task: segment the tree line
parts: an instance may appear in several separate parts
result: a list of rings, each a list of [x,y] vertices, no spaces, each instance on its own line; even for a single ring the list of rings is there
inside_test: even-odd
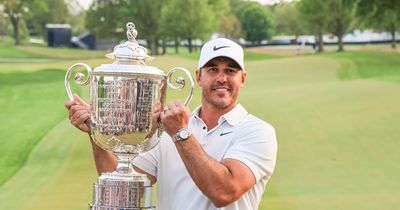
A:
[[[241,0],[95,0],[87,11],[73,14],[79,4],[78,0],[0,0],[0,31],[0,35],[12,34],[15,40],[15,44],[20,44],[22,39],[29,34],[45,36],[45,23],[68,23],[72,25],[73,31],[77,33],[88,30],[100,39],[126,39],[124,31],[126,22],[133,21],[139,33],[138,39],[145,39],[152,54],[165,53],[166,43],[174,43],[176,53],[179,49],[179,44],[185,42],[192,53],[194,40],[208,40],[213,33],[236,40],[243,39],[252,44],[260,44],[264,40],[268,40],[274,35],[293,35],[297,36],[307,34],[314,35],[319,53],[324,50],[322,38],[326,33],[336,36],[338,40],[338,51],[344,51],[342,38],[344,34],[355,28],[371,28],[377,31],[386,31],[392,34],[392,48],[396,47],[395,35],[400,26],[400,0],[323,0],[303,0],[265,6],[257,2]]]
[[[392,48],[396,48],[396,31],[398,31],[400,26],[400,0],[327,0],[322,1],[314,0],[302,0],[296,3],[296,9],[298,13],[298,18],[299,22],[295,23],[303,27],[304,31],[300,30],[299,32],[312,34],[316,36],[317,50],[320,52],[324,51],[322,39],[322,35],[327,33],[336,36],[338,40],[338,51],[344,51],[342,38],[348,31],[357,28],[361,29],[366,28],[370,28],[380,32],[390,32],[391,36],[391,44]]]
[[[251,2],[240,0],[171,0],[166,0],[150,1],[146,0],[124,1],[95,0],[87,12],[86,17],[86,26],[98,36],[103,38],[125,36],[121,31],[127,21],[134,21],[139,33],[139,38],[145,38],[147,42],[148,47],[153,54],[158,54],[159,45],[163,45],[165,51],[165,44],[174,42],[176,51],[178,51],[180,42],[185,41],[187,44],[189,52],[193,52],[193,40],[207,40],[215,31],[226,37],[237,40],[242,37],[251,42],[258,42],[270,38],[272,34],[270,30],[273,28],[271,20],[271,16],[267,8],[256,2]]]

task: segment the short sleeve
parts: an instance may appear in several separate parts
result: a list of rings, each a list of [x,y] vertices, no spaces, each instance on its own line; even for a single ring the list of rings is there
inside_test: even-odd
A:
[[[132,164],[153,176],[157,177],[157,172],[158,160],[160,152],[160,146],[161,144],[160,143],[157,145],[152,149],[146,152],[142,153],[140,153],[137,157],[132,160]]]
[[[277,151],[277,144],[275,132],[274,128],[270,125],[260,120],[248,122],[241,126],[239,134],[234,139],[231,146],[225,154],[224,159],[229,158],[238,160],[242,162],[248,166],[254,175],[257,181],[265,177],[269,179],[272,174],[275,167]]]

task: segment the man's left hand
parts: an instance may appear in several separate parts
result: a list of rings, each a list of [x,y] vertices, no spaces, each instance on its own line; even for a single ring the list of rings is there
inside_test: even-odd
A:
[[[191,113],[188,107],[186,107],[183,103],[179,101],[175,101],[174,103],[169,104],[167,108],[162,112],[161,113],[160,118],[163,125],[163,127],[164,131],[168,133],[171,137],[175,135],[181,127],[182,128],[188,128],[188,124]]]

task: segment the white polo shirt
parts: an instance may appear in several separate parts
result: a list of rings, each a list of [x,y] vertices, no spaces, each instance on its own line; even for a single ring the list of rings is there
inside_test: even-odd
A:
[[[228,158],[236,159],[247,165],[253,173],[256,179],[256,184],[237,201],[223,208],[216,208],[213,204],[198,188],[188,173],[182,160],[171,138],[164,132],[159,144],[153,149],[140,155],[134,159],[133,164],[157,178],[157,209],[164,210],[213,210],[217,209],[230,210],[257,210],[258,206],[267,183],[273,172],[275,165],[277,150],[277,145],[275,132],[272,126],[248,113],[239,103],[234,109],[221,116],[216,127],[208,131],[206,125],[198,115],[200,107],[194,110],[190,119],[188,128],[198,141],[207,154],[219,161]]]

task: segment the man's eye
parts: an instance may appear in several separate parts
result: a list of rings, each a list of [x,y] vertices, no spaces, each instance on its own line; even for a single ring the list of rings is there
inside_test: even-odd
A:
[[[228,68],[225,70],[229,73],[234,73],[236,71],[234,69]]]
[[[210,67],[209,70],[210,72],[214,72],[218,70],[217,69],[216,67]]]
[[[233,74],[231,73],[235,73],[239,70],[232,68],[226,68],[225,72],[226,71],[228,73]]]

